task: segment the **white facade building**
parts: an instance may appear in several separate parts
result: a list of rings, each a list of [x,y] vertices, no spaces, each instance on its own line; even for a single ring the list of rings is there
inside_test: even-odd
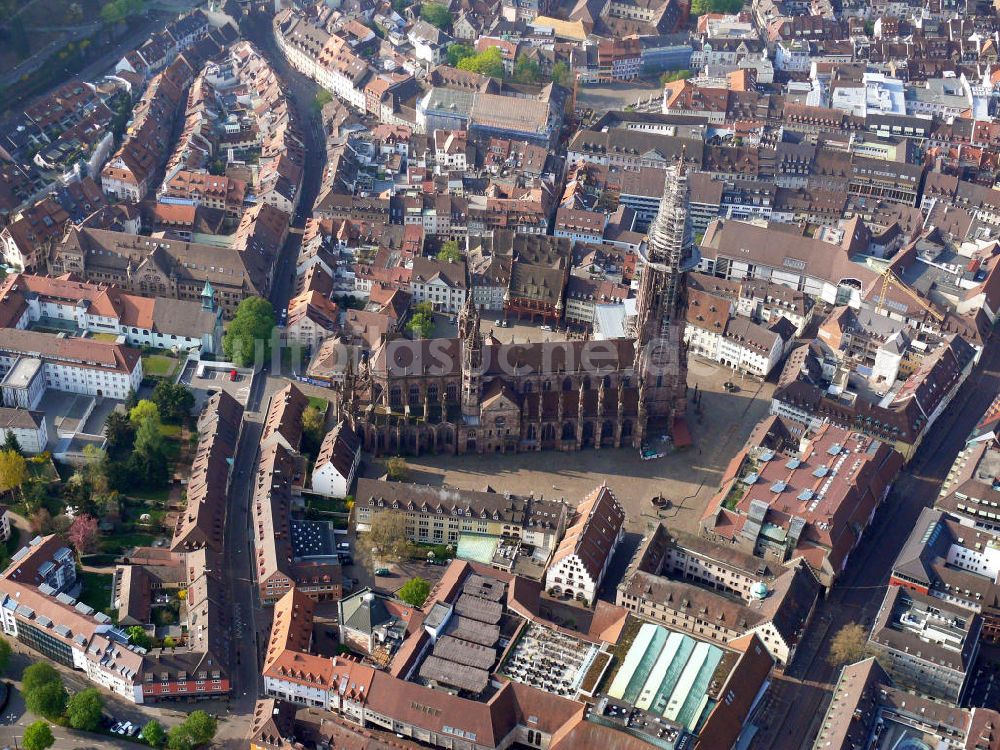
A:
[[[353,429],[344,423],[339,423],[325,436],[316,460],[312,475],[312,491],[325,496],[342,498],[347,495],[356,475],[361,460],[361,444]]]
[[[465,304],[468,291],[465,261],[453,262],[443,262],[419,256],[414,258],[410,282],[410,291],[413,296],[413,301],[417,303],[426,301],[431,303],[436,310],[457,315]]]
[[[73,552],[56,536],[35,538],[15,554],[14,559],[18,564],[8,567],[0,581],[0,627],[4,633],[46,658],[85,673],[90,680],[134,703],[143,703],[141,676],[144,650],[128,644],[128,635],[117,628],[107,615],[73,599],[68,593],[78,586]]]
[[[125,400],[131,390],[139,390],[142,378],[142,365],[139,351],[116,344],[84,339],[64,339],[54,334],[4,328],[0,337],[0,373],[4,378],[2,387],[5,405],[32,409],[45,388],[74,393]],[[23,394],[35,403],[21,403]],[[8,381],[12,373],[18,377]]]
[[[46,419],[43,413],[23,408],[12,408],[4,406],[0,408],[0,440],[6,439],[7,433],[12,433],[25,454],[32,455],[41,453],[45,450],[48,440],[48,435]]]
[[[624,530],[625,511],[607,485],[602,485],[581,502],[577,509],[577,520],[567,528],[565,536],[555,552],[545,576],[545,587],[552,595],[572,597],[590,604],[594,601],[617,544],[622,537]]]

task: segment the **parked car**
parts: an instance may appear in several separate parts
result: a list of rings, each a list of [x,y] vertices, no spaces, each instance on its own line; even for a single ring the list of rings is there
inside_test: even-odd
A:
[[[230,381],[234,382],[238,381],[239,375],[237,370],[233,368],[230,372],[229,377]]]
[[[340,550],[345,551],[349,551],[350,549],[350,544],[347,542],[342,542],[337,544],[337,549]]]
[[[119,734],[121,729],[123,725],[123,722],[116,722],[112,727],[110,731],[115,734]]]
[[[353,558],[351,555],[340,553],[342,554],[338,554],[338,560],[342,566],[352,566],[354,563]]]
[[[385,567],[380,567],[374,570],[375,576],[386,576],[390,575],[389,569]]]
[[[549,325],[545,324],[540,326],[540,330],[549,332],[552,331],[552,327]]]

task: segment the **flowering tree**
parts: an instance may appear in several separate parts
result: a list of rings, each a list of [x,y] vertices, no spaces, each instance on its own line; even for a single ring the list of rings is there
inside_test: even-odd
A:
[[[82,555],[94,551],[97,547],[99,532],[97,519],[90,515],[79,515],[73,522],[69,529],[67,537],[77,550],[78,554]]]

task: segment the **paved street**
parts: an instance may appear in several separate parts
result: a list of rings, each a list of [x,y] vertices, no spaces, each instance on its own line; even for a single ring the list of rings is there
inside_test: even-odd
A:
[[[215,745],[219,747],[244,748],[254,704],[262,689],[260,665],[270,623],[270,609],[260,608],[254,583],[253,552],[251,537],[250,495],[262,427],[261,420],[272,394],[287,382],[272,372],[272,363],[268,362],[255,378],[247,396],[246,417],[235,461],[227,516],[224,554],[233,610],[233,650],[232,657],[233,692],[229,701],[220,706],[220,717],[224,716]],[[301,230],[315,200],[321,179],[325,153],[311,106],[316,90],[315,85],[289,68],[273,43],[269,20],[258,17],[247,22],[246,37],[256,45],[288,84],[286,90],[304,122],[303,131],[308,151],[298,214],[294,217],[293,226]],[[292,232],[278,259],[270,299],[276,310],[285,307],[292,291],[296,260],[301,242],[301,234]]]
[[[293,220],[293,228],[302,229],[318,194],[325,160],[325,146],[319,126],[318,116],[312,107],[318,88],[315,83],[291,68],[275,45],[269,17],[257,14],[250,17],[244,24],[244,36],[258,48],[286,84],[285,91],[296,109],[307,151],[298,211]],[[291,231],[278,259],[271,290],[270,299],[276,311],[285,308],[294,286],[295,266],[301,244],[301,232]]]
[[[776,682],[776,698],[786,713],[774,712],[770,730],[759,737],[752,747],[761,750],[793,750],[809,748],[825,712],[839,670],[825,663],[829,640],[844,624],[855,621],[869,626],[883,598],[891,565],[913,527],[922,508],[932,505],[942,482],[967,436],[978,421],[991,398],[1000,391],[1000,346],[995,338],[984,351],[980,365],[967,381],[938,421],[912,463],[897,481],[886,505],[879,510],[862,546],[851,559],[839,585],[818,608],[816,623],[799,649],[786,677]]]

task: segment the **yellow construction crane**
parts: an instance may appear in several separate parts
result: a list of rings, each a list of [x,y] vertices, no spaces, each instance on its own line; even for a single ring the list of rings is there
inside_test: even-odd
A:
[[[921,308],[927,312],[940,323],[944,320],[944,315],[935,309],[926,301],[899,279],[890,268],[886,268],[882,274],[882,284],[875,308],[875,314],[882,314],[890,282],[895,282],[898,288],[917,303]]]

